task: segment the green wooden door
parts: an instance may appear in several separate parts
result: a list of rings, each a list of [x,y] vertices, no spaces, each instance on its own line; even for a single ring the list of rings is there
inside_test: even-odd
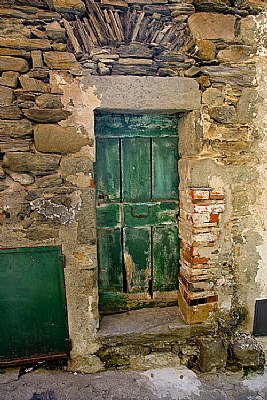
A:
[[[38,360],[56,358],[68,356],[69,352],[69,341],[67,323],[61,248],[56,246],[49,247],[10,249],[0,250],[0,365],[24,362],[31,360]]]
[[[109,313],[148,306],[177,304],[179,245],[177,227],[178,199],[178,132],[176,115],[138,115],[98,113],[95,118],[96,152],[95,174],[99,279],[100,312]]]

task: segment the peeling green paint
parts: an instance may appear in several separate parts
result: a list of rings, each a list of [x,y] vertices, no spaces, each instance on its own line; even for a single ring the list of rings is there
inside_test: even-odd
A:
[[[100,309],[104,312],[119,311],[162,303],[158,293],[178,290],[178,267],[179,247],[177,223],[178,205],[178,149],[177,116],[168,115],[123,115],[101,114],[96,116],[96,134],[97,150],[95,163],[98,246]],[[157,291],[157,301],[153,297],[153,291]],[[166,303],[173,302],[167,295]]]

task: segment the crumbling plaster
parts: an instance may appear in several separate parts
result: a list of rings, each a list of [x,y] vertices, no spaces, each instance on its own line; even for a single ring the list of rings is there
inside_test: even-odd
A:
[[[266,43],[267,37],[266,33],[267,19],[267,12],[265,12],[255,18],[255,23],[259,34],[257,37],[258,45],[257,60],[256,58],[258,90],[259,95],[262,101],[257,103],[258,107],[255,117],[255,128],[257,131],[261,142],[258,155],[258,164],[257,169],[259,176],[259,195],[256,200],[254,207],[251,207],[251,212],[254,211],[255,217],[255,222],[260,239],[258,245],[258,249],[260,258],[255,281],[256,286],[258,289],[256,297],[258,299],[262,299],[267,297],[267,170],[266,166],[267,156],[267,77],[267,65],[266,67],[267,55]],[[255,287],[251,294],[255,296]]]

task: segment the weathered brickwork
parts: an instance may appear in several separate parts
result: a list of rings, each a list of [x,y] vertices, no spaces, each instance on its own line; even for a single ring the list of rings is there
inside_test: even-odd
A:
[[[218,299],[217,279],[220,275],[218,268],[218,254],[219,252],[218,239],[221,234],[219,225],[220,215],[224,210],[225,207],[224,194],[209,188],[188,188],[188,190],[180,192],[180,215],[179,234],[181,242],[179,285],[179,301],[186,322],[191,323],[203,322],[212,317],[217,305]]]
[[[2,0],[0,7],[0,248],[13,247],[61,245],[66,259],[65,276],[70,336],[72,341],[72,368],[86,372],[101,370],[103,364],[95,354],[99,348],[96,332],[99,325],[93,164],[95,160],[94,110],[137,112],[177,113],[179,117],[179,155],[180,201],[179,234],[181,241],[179,306],[186,323],[214,321],[226,331],[230,325],[252,332],[255,298],[267,298],[266,253],[266,178],[265,174],[266,146],[266,22],[265,1],[257,0],[238,1],[222,0],[100,0]]]

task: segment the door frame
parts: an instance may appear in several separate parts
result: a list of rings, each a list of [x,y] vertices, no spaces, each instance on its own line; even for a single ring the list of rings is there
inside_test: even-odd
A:
[[[95,118],[95,111],[101,111],[113,113],[118,113],[141,114],[145,113],[170,114],[180,114],[182,116],[200,109],[201,103],[201,93],[198,83],[193,78],[175,77],[169,78],[140,76],[87,76],[83,81],[83,86],[87,89],[90,96],[89,127],[89,136],[95,144],[95,132],[94,128]],[[198,141],[198,133],[193,125],[190,134],[190,138],[194,143]],[[184,177],[180,176],[178,167],[178,177],[180,183]],[[188,134],[188,126],[183,131],[183,135]],[[98,278],[95,286],[98,294]],[[179,153],[180,142],[178,139],[178,155]],[[96,156],[94,144],[94,162]],[[179,220],[178,222],[178,232],[179,230]],[[184,139],[181,144],[184,145]],[[95,233],[95,242],[96,240],[96,231]],[[96,252],[95,257],[97,258]]]

